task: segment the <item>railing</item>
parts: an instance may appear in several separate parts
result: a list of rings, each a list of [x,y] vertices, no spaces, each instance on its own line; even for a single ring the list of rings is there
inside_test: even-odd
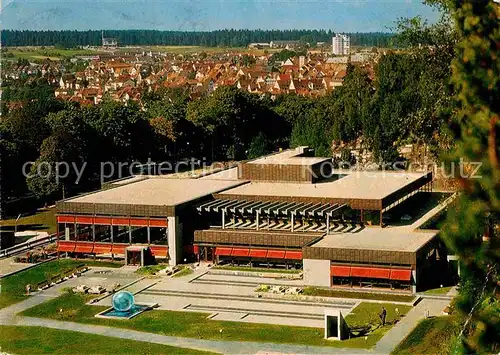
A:
[[[55,232],[53,234],[40,238],[36,240],[24,242],[6,249],[0,250],[0,258],[4,258],[22,253],[30,250],[34,248],[46,245],[57,241],[60,237],[64,235],[62,232],[58,236]]]

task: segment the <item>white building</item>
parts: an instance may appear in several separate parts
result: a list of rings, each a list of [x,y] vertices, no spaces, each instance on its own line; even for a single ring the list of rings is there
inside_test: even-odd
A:
[[[336,34],[332,39],[332,51],[334,55],[349,55],[350,49],[350,38],[348,35],[342,34]]]

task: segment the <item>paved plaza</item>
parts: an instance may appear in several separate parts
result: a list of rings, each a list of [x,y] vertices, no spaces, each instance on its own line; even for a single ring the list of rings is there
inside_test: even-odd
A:
[[[159,309],[177,311],[189,311],[207,313],[207,317],[216,320],[224,320],[259,323],[265,323],[294,326],[324,327],[324,308],[340,308],[345,316],[359,303],[354,301],[311,302],[277,299],[259,298],[255,290],[260,284],[295,286],[302,286],[302,280],[295,280],[275,279],[255,277],[211,274],[204,268],[199,268],[193,274],[184,277],[172,278],[146,279],[126,290],[136,292],[135,297],[137,303],[159,303]],[[110,305],[109,297],[97,303],[99,305]],[[137,293],[141,286],[145,286]]]

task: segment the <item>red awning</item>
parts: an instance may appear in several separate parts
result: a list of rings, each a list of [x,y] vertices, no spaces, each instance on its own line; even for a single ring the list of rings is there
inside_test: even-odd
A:
[[[99,225],[111,225],[112,221],[113,220],[109,217],[94,217],[94,224]]]
[[[232,256],[247,257],[249,254],[250,250],[245,248],[233,248],[232,254],[231,254]]]
[[[58,241],[57,246],[57,251],[60,252],[73,252],[75,248],[76,244],[74,241]]]
[[[130,218],[130,225],[133,226],[138,226],[147,227],[148,225],[148,220],[143,218]]]
[[[285,257],[285,250],[268,250],[267,257],[267,258],[276,259],[284,259]]]
[[[195,254],[199,254],[199,247],[198,245],[194,245],[193,248],[193,253]]]
[[[349,266],[336,265],[332,265],[331,268],[331,276],[342,277],[347,277],[351,276],[351,267]]]
[[[160,219],[162,220],[156,219],[150,219],[149,222],[150,226],[153,227],[167,227],[168,225],[167,220],[165,219]]]
[[[389,279],[390,277],[390,269],[382,268],[370,268],[370,277],[372,278],[385,279]]]
[[[265,249],[251,249],[249,253],[250,258],[251,257],[258,258],[265,258],[267,254],[267,250]]]
[[[351,277],[360,277],[369,278],[371,273],[371,268],[365,267],[357,267],[353,266],[352,268],[351,266]]]
[[[59,215],[61,216],[57,216],[57,222],[60,223],[74,223],[75,221],[75,217],[73,216],[69,216]]]
[[[77,242],[76,245],[75,252],[80,253],[92,253],[94,248],[94,247],[93,243],[89,242]]]
[[[390,275],[390,279],[393,280],[406,281],[410,281],[411,279],[411,270],[409,269],[392,269]]]
[[[286,251],[285,255],[285,259],[300,260],[302,260],[303,256],[302,255],[302,251]]]
[[[165,257],[165,259],[168,255],[168,246],[152,245],[150,247],[152,254],[156,257]]]
[[[129,218],[119,218],[116,217],[112,218],[112,224],[116,226],[128,226],[130,222]]]
[[[111,253],[112,245],[111,243],[95,243],[93,252],[97,254],[107,254]]]
[[[79,224],[93,224],[93,217],[89,216],[76,216],[76,223]]]
[[[130,244],[114,244],[113,243],[111,252],[112,254],[125,255],[125,253],[126,247]]]
[[[227,256],[231,256],[232,248],[230,248],[216,247],[216,249],[215,254],[218,255]]]

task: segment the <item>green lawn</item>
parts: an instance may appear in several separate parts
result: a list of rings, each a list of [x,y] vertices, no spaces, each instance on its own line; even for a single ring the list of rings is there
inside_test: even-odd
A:
[[[193,269],[187,266],[180,266],[180,270],[171,276],[174,277],[180,277],[189,275],[193,273]]]
[[[166,265],[151,265],[147,266],[143,266],[136,270],[136,273],[143,275],[153,275],[160,271],[161,270],[166,268]]]
[[[254,272],[259,273],[279,273],[294,274],[298,274],[302,272],[302,270],[288,269],[290,270],[283,269],[261,268],[238,266],[223,265],[221,266],[213,266],[212,269],[226,270],[235,271]]]
[[[277,325],[236,322],[216,321],[207,319],[208,314],[189,312],[165,311],[156,310],[147,312],[127,321],[108,319],[95,318],[94,315],[108,307],[85,305],[89,297],[69,292],[59,297],[22,312],[22,316],[37,317],[115,327],[125,328],[166,335],[206,339],[284,343],[339,347],[366,348],[372,347],[393,325],[389,324],[383,327],[379,327],[365,337],[359,337],[343,341],[328,341],[323,339],[323,328],[293,327]],[[395,319],[395,308],[399,308],[401,314],[406,313],[411,307],[391,304],[377,304],[361,303],[352,313],[346,317],[346,321],[353,326],[366,325],[370,323],[379,324],[378,315],[383,305],[388,309],[388,323]]]
[[[3,308],[17,302],[19,302],[27,298],[25,294],[26,290],[25,288],[27,284],[34,285],[49,279],[57,275],[71,270],[84,265],[84,263],[69,259],[63,259],[44,263],[38,266],[15,274],[4,278],[0,279],[1,290],[0,295],[0,308]]]
[[[447,287],[443,287],[432,289],[427,290],[423,292],[423,294],[432,295],[445,295],[455,286],[449,286]]]
[[[54,214],[54,209],[50,209],[46,210],[41,210],[31,215],[20,218],[17,224],[17,230],[20,231],[28,230],[45,231],[50,234],[56,232],[56,218]],[[16,217],[11,219],[5,220],[0,221],[0,225],[3,227],[9,226],[14,228]]]
[[[87,334],[78,332],[38,327],[10,326],[0,326],[0,350],[4,352],[15,354],[125,354],[164,354],[191,355],[214,354],[212,353],[152,343],[142,342],[91,334]]]
[[[410,302],[414,300],[416,296],[410,295],[387,294],[381,293],[374,293],[351,291],[347,291],[331,289],[323,288],[309,287],[305,287],[303,295],[326,297],[347,298],[351,298],[373,300],[377,300],[391,302]]]
[[[114,261],[105,260],[101,260],[95,259],[97,260],[85,259],[79,259],[78,262],[80,262],[87,266],[92,267],[92,266],[97,267],[98,267],[119,268],[123,266],[124,266],[124,262]]]
[[[451,348],[460,330],[456,317],[452,316],[441,316],[422,320],[415,328],[394,350],[392,354],[396,355],[412,354],[448,354],[452,353]]]
[[[0,280],[1,289],[0,296],[0,309],[21,301],[27,298],[25,294],[25,288],[27,284],[34,286],[44,281],[49,280],[53,277],[59,274],[64,273],[85,265],[90,266],[94,266],[117,267],[122,265],[118,263],[67,259],[60,259],[54,261],[48,262],[32,268],[1,279]]]

